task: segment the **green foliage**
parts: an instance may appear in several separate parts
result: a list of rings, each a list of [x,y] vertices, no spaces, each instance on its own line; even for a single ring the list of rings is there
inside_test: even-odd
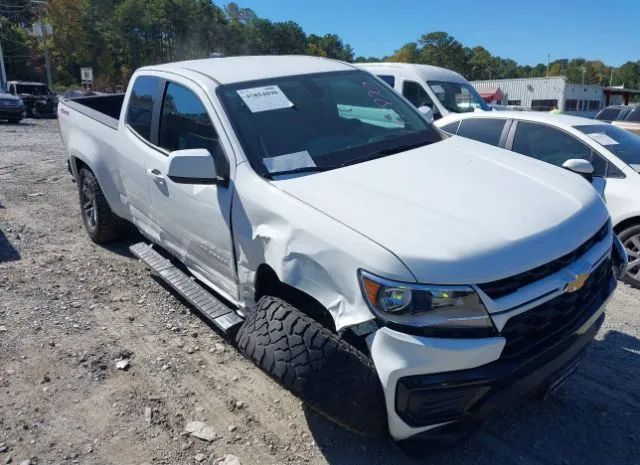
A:
[[[36,78],[39,74],[39,70],[44,64],[43,60],[33,59],[39,57],[37,46],[27,28],[35,20],[34,11],[27,0],[4,0],[1,12],[6,9],[6,13],[0,15],[0,40],[2,44],[5,60],[5,68],[8,76],[18,75],[28,79]]]
[[[53,34],[45,41],[50,50],[54,79],[59,86],[78,86],[81,67],[93,67],[96,87],[104,88],[126,83],[134,70],[141,66],[165,62],[206,57],[212,52],[221,52],[228,56],[254,54],[309,54],[350,61],[354,59],[351,47],[334,34],[307,36],[300,26],[293,21],[275,22],[260,18],[249,8],[243,8],[232,2],[221,8],[209,0],[49,0],[42,12],[53,28]],[[12,44],[12,49],[6,51],[9,77],[19,79],[44,79],[42,52],[44,43],[34,38],[27,30],[37,19],[37,10],[29,0],[4,0],[0,5],[0,22],[8,24],[0,30],[0,39]]]
[[[321,37],[314,34],[308,35],[306,53],[310,55],[325,57],[346,61],[353,61],[354,57],[353,51],[350,45],[346,44],[335,34],[327,34]]]
[[[409,42],[388,57],[384,57],[383,61],[401,62],[436,65],[459,72],[470,80],[480,80],[533,77],[542,77],[547,75],[547,65],[542,63],[535,66],[518,65],[516,61],[495,56],[481,46],[470,48],[464,46],[452,36],[445,32],[433,32],[422,35],[418,42]],[[629,88],[640,88],[640,61],[626,63],[617,69],[597,60],[592,61],[581,58],[559,59],[551,62],[548,71],[550,76],[566,75],[568,82],[603,85],[624,85]]]
[[[565,75],[569,82],[608,85],[624,85],[631,88],[640,88],[640,61],[629,62],[616,69],[596,60],[592,61],[581,58],[553,60],[548,68],[543,62],[535,66],[519,65],[513,60],[495,56],[482,46],[466,47],[447,32],[437,31],[423,34],[418,41],[405,44],[389,57],[354,57],[353,49],[335,34],[307,35],[298,24],[292,21],[276,22],[258,17],[254,11],[232,2],[221,8],[209,0],[48,0],[46,6],[26,0],[3,0],[0,4],[0,39],[3,43],[8,77],[16,79],[44,79],[43,42],[29,32],[41,13],[53,27],[53,35],[47,38],[55,82],[61,86],[79,85],[80,67],[93,67],[96,87],[103,88],[126,84],[133,70],[141,66],[163,62],[207,57],[211,52],[221,52],[228,56],[254,54],[305,54],[355,62],[390,61],[431,64],[455,70],[471,80],[530,77]]]

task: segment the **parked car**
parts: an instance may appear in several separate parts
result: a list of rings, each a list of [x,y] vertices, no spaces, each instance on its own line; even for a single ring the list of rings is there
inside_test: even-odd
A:
[[[57,97],[45,84],[36,82],[9,81],[7,84],[9,92],[13,95],[19,97],[23,100],[26,107],[27,116],[34,118],[55,116],[57,108]]]
[[[6,120],[12,123],[18,123],[26,116],[26,112],[24,104],[21,98],[7,93],[0,84],[0,120]]]
[[[417,107],[425,106],[431,108],[435,119],[452,114],[479,111],[491,111],[490,107],[486,104],[477,91],[463,76],[453,71],[435,66],[403,63],[363,63],[357,65],[362,69],[366,70],[379,77],[401,94]]]
[[[82,217],[88,236],[98,244],[117,239],[125,220],[134,223],[151,244],[137,243],[130,249],[225,333],[234,334],[240,349],[264,371],[325,416],[353,431],[374,436],[388,430],[396,441],[451,438],[468,432],[496,407],[519,397],[555,388],[572,369],[602,323],[604,308],[626,263],[624,249],[614,237],[605,204],[587,183],[566,171],[464,138],[449,138],[429,124],[426,116],[374,76],[349,64],[320,58],[271,56],[216,58],[145,67],[135,72],[126,94],[61,100],[59,122],[71,172],[78,185]]]
[[[451,116],[438,122],[438,126],[448,133],[455,134],[500,147],[558,166],[571,167],[569,161],[577,159],[589,161],[591,173],[586,173],[588,177],[595,176],[592,180],[597,190],[603,193],[612,218],[614,229],[627,250],[630,260],[625,280],[636,287],[640,286],[640,137],[604,122],[580,117],[542,113],[502,112],[498,114],[479,114]]]
[[[612,124],[637,135],[640,135],[640,105],[635,105],[630,107],[629,111],[626,112],[623,119],[613,121]]]
[[[612,105],[604,108],[598,112],[594,118],[595,119],[600,121],[609,122],[624,120],[626,116],[632,109],[632,107],[628,105]]]

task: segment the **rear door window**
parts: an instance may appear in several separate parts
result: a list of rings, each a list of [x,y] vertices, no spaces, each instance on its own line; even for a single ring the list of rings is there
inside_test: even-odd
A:
[[[127,111],[126,122],[136,133],[146,140],[152,142],[152,132],[153,110],[157,94],[159,79],[155,77],[147,76],[141,76],[135,79],[132,90]]]
[[[395,85],[395,77],[392,75],[377,75],[379,78],[386,82],[389,86],[393,88]]]
[[[506,121],[505,119],[481,118],[470,118],[462,120],[458,129],[457,134],[460,136],[469,138],[481,142],[496,146],[499,146],[502,134]]]

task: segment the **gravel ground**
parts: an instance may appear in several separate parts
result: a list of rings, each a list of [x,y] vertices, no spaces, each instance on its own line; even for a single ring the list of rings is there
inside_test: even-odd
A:
[[[128,252],[128,245],[140,239],[133,233],[128,240],[106,248],[93,245],[84,233],[79,215],[76,188],[66,170],[62,145],[55,120],[27,120],[19,125],[0,124],[0,464],[29,462],[33,464],[257,464],[412,464],[389,440],[363,440],[327,423],[266,377],[154,278]],[[524,402],[497,414],[467,442],[450,451],[428,454],[418,464],[637,464],[640,460],[640,342],[638,333],[640,292],[621,284],[609,306],[607,320],[577,372],[565,386],[545,402]],[[204,421],[203,440],[184,432],[191,421]],[[129,359],[127,370],[118,370],[115,363]]]

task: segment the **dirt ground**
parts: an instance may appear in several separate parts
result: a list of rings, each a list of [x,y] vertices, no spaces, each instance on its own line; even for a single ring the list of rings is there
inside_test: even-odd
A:
[[[148,464],[237,464],[413,464],[388,440],[364,440],[335,427],[309,411],[297,400],[269,379],[152,277],[146,268],[129,254],[127,246],[140,239],[133,233],[128,240],[106,248],[93,245],[84,233],[80,219],[76,188],[67,172],[62,145],[56,122],[27,120],[19,125],[0,124],[0,464]],[[418,464],[636,464],[640,462],[640,292],[621,284],[608,308],[608,318],[583,363],[566,385],[545,402],[523,402],[495,415],[471,439],[453,450],[426,455]],[[192,421],[205,422],[210,442],[185,434],[185,426]],[[116,362],[125,358],[131,362],[127,370],[116,369]]]

